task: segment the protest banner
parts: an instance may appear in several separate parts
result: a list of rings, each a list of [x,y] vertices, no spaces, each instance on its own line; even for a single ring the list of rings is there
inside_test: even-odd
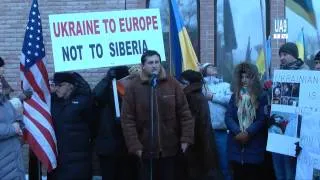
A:
[[[302,150],[297,158],[296,179],[312,179],[320,174],[320,117],[320,71],[301,71],[296,70],[292,71],[286,70],[277,70],[274,72],[273,85],[271,114],[275,116],[275,124],[269,128],[267,151],[275,152],[292,156],[295,156],[295,143],[299,141]]]
[[[49,15],[50,30],[54,62],[55,72],[94,68],[136,64],[140,63],[140,58],[144,51],[150,49],[158,51],[164,61],[165,59],[165,54],[163,42],[162,30],[159,9],[144,9],[142,10],[131,10],[103,12],[81,13]]]

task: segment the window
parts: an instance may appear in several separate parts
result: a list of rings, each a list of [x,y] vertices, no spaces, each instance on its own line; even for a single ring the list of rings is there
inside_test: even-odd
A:
[[[288,41],[291,42],[298,42],[301,36],[302,29],[303,29],[304,41],[304,57],[302,57],[306,63],[307,64],[311,67],[313,67],[313,60],[315,55],[320,49],[320,27],[319,29],[320,21],[320,1],[318,0],[311,0],[307,2],[311,10],[310,12],[315,16],[315,23],[308,22],[303,16],[300,16],[294,11],[286,4],[286,17],[288,20]]]
[[[230,82],[232,78],[233,69],[238,64],[244,61],[250,62],[256,64],[259,54],[263,46],[263,26],[266,27],[266,20],[265,1],[261,0],[262,9],[260,5],[260,0],[216,0],[216,16],[217,21],[216,34],[216,46],[215,61],[222,76],[225,81]],[[261,13],[263,16],[264,21],[262,24]]]
[[[179,6],[182,17],[183,17],[185,26],[187,30],[196,53],[199,58],[199,49],[198,16],[198,1],[196,0],[177,0],[177,2]],[[149,8],[159,8],[160,10],[161,21],[162,23],[164,43],[166,54],[167,60],[169,56],[169,49],[170,45],[169,40],[169,33],[170,25],[169,18],[170,20],[169,13],[169,1],[167,0],[150,0],[150,1],[146,3],[149,5]]]

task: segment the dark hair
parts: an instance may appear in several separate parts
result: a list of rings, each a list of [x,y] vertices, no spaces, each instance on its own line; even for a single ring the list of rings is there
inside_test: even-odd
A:
[[[0,57],[0,67],[1,67],[5,64],[3,59]]]
[[[210,63],[211,64],[206,65],[203,69],[202,72],[204,73],[202,73],[204,77],[207,77],[208,76],[207,71],[207,70],[209,67],[213,67],[214,68],[218,71],[217,67]]]
[[[156,55],[159,57],[159,58],[161,62],[161,57],[159,53],[157,51],[153,50],[148,50],[144,52],[141,57],[141,64],[144,64],[146,60],[146,57],[148,57]]]
[[[319,52],[315,55],[314,60],[314,61],[319,60],[320,60],[320,51],[317,51]]]
[[[187,80],[190,84],[195,83],[203,83],[203,78],[201,73],[193,70],[187,70],[183,72],[182,72],[180,77],[180,81],[182,79]]]
[[[248,89],[250,95],[256,105],[258,105],[257,98],[258,100],[258,96],[262,93],[262,86],[260,82],[258,70],[256,66],[256,65],[250,63],[245,62],[238,64],[235,68],[233,77],[233,81],[231,85],[231,89],[233,93],[234,93],[236,98],[236,100],[237,104],[240,98],[241,80],[241,75],[244,73],[246,73],[250,78],[252,82],[249,86]]]

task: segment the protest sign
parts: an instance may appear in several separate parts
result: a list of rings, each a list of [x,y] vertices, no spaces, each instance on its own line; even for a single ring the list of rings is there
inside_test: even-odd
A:
[[[286,70],[276,70],[274,73],[271,114],[275,116],[275,125],[269,128],[269,133],[267,149],[273,152],[294,156],[295,154],[295,142],[299,141],[302,150],[297,160],[296,179],[311,179],[319,175],[320,163],[320,89],[320,71],[301,71],[296,70],[292,71]],[[280,136],[283,138],[274,138]],[[282,143],[278,142],[281,139]]]
[[[158,51],[164,61],[165,56],[162,33],[160,14],[158,9],[144,9],[142,10],[133,10],[119,11],[103,12],[81,13],[67,14],[49,15],[50,29],[54,62],[55,72],[94,68],[136,64],[140,63],[140,58],[144,51],[150,49]]]

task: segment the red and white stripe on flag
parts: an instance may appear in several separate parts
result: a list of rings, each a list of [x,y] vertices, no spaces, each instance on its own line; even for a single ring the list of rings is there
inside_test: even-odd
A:
[[[37,0],[33,0],[29,16],[29,20],[26,29],[22,50],[20,66],[22,85],[22,90],[32,90],[33,94],[31,98],[23,102],[24,110],[23,118],[25,125],[25,137],[32,150],[44,166],[50,171],[57,167],[57,147],[56,138],[53,126],[50,110],[51,97],[50,92],[48,75],[44,60],[45,52],[43,41],[41,20]]]

